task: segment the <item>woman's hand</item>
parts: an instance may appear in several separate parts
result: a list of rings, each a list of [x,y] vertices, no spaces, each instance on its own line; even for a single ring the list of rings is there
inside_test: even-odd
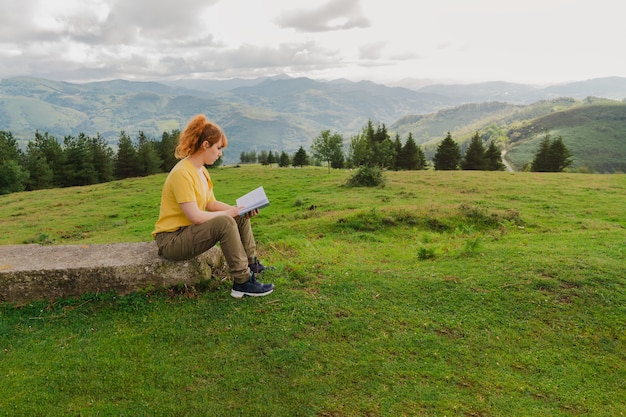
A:
[[[254,209],[245,214],[246,219],[247,218],[250,218],[255,216],[260,213],[258,209]]]

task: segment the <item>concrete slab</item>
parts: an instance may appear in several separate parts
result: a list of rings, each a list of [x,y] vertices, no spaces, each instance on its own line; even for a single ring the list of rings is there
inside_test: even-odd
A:
[[[10,245],[0,246],[0,302],[25,302],[44,299],[51,300],[63,297],[75,297],[83,294],[114,291],[122,295],[142,289],[168,287],[180,284],[192,285],[211,279],[213,269],[220,269],[224,263],[221,250],[216,247],[192,260],[175,262],[166,260],[158,255],[156,243],[152,242],[106,244],[90,245]]]

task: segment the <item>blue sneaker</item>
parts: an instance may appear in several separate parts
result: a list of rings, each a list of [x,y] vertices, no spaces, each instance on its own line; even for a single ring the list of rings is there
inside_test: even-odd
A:
[[[244,283],[238,284],[234,282],[231,292],[231,296],[235,298],[241,298],[246,295],[258,297],[268,295],[272,293],[274,289],[274,284],[264,284],[256,280],[254,272],[250,272],[250,279]]]

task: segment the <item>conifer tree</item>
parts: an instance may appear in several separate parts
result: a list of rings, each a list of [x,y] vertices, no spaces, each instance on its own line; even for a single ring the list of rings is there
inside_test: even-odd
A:
[[[277,162],[277,158],[271,150],[270,150],[268,154],[268,158],[267,161],[269,165],[270,165]]]
[[[27,144],[27,148],[25,160],[25,165],[29,175],[26,185],[26,189],[31,190],[45,189],[54,187],[54,171],[50,166],[42,150],[37,146],[36,142],[31,141]]]
[[[572,156],[570,152],[564,144],[561,135],[552,141],[548,133],[541,141],[531,165],[531,171],[538,172],[560,172],[572,164]]]
[[[541,141],[539,147],[536,152],[533,160],[531,164],[531,171],[538,172],[550,172],[550,147],[551,141],[549,135],[546,135]]]
[[[394,152],[394,156],[392,164],[390,168],[396,171],[401,169],[400,164],[401,157],[400,155],[403,149],[403,147],[402,143],[400,139],[400,136],[397,132],[393,144]]]
[[[461,168],[464,170],[485,170],[486,168],[485,152],[483,140],[477,131],[471,139],[461,164]]]
[[[435,154],[433,158],[434,168],[437,170],[457,170],[461,159],[461,154],[459,146],[452,138],[449,131],[446,136],[438,146]]]
[[[28,177],[28,171],[22,166],[23,154],[14,138],[10,132],[0,131],[0,195],[15,192],[24,191]]]
[[[308,156],[306,152],[302,146],[301,146],[297,152],[295,154],[293,159],[293,163],[292,163],[294,167],[297,166],[303,167],[304,165],[308,165]]]
[[[371,166],[377,166],[382,169],[393,167],[394,161],[396,157],[395,147],[389,135],[384,123],[377,127],[370,145],[372,150],[371,157],[372,155]]]
[[[490,171],[502,171],[506,168],[502,160],[502,156],[500,151],[495,144],[496,143],[492,140],[489,145],[489,146],[485,152],[486,169]]]
[[[47,162],[48,166],[52,169],[53,174],[52,183],[52,187],[61,187],[65,185],[65,174],[64,169],[65,165],[66,153],[55,137],[51,136],[46,132],[42,135],[37,131],[35,134],[35,139],[33,145],[43,156]]]
[[[289,166],[291,162],[290,159],[289,155],[284,151],[282,151],[280,156],[279,159],[279,167],[285,167]]]
[[[139,176],[137,167],[138,161],[137,153],[131,138],[123,130],[120,135],[115,163],[115,174],[118,179],[121,179]]]
[[[19,162],[23,156],[22,152],[19,147],[17,141],[13,136],[11,132],[0,131],[0,163],[9,160],[13,160]]]
[[[425,165],[425,157],[422,151],[416,144],[413,138],[412,133],[409,133],[406,141],[399,154],[398,158],[399,168],[406,170],[417,170],[424,169]]]
[[[114,153],[110,146],[109,147],[104,138],[98,133],[95,138],[91,138],[89,145],[91,149],[91,153],[93,160],[92,162],[97,174],[97,182],[102,183],[114,180],[114,168],[113,164],[114,158]]]
[[[427,165],[426,156],[424,152],[420,146],[417,146],[417,168],[415,169],[422,170],[426,169]]]
[[[263,165],[267,165],[269,164],[268,159],[268,151],[264,150],[262,150],[259,155],[258,158],[258,162]]]
[[[68,136],[64,137],[64,146],[63,151],[65,155],[64,162],[64,181],[62,186],[78,186],[94,184],[98,182],[98,176],[93,161],[94,160],[88,136],[81,132],[78,137]]]
[[[560,172],[571,165],[573,162],[571,153],[565,145],[561,136],[559,136],[553,140],[550,147],[550,158],[552,162],[552,167],[554,170],[554,172]]]
[[[175,149],[178,143],[178,138],[180,134],[180,130],[175,129],[169,132],[163,132],[161,141],[158,144],[159,157],[163,162],[161,167],[163,172],[169,172],[179,160],[175,156]]]
[[[138,164],[137,169],[137,176],[146,176],[155,174],[161,171],[161,167],[163,162],[160,158],[155,142],[146,136],[143,131],[140,131],[138,138],[136,152]]]

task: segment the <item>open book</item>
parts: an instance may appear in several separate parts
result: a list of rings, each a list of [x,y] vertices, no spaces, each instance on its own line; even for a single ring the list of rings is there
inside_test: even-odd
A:
[[[236,205],[244,208],[239,211],[239,216],[244,215],[249,212],[255,209],[260,209],[266,207],[270,204],[268,199],[265,193],[263,186],[260,186],[236,200]]]

